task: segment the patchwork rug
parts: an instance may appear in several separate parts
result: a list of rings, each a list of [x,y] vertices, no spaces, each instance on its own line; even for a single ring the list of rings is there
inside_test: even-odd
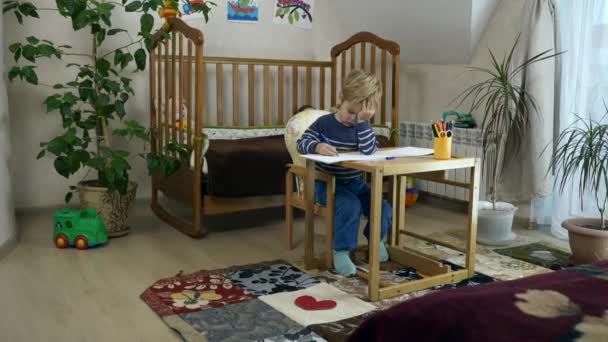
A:
[[[356,277],[346,278],[327,271],[304,272],[298,267],[283,260],[259,263],[215,270],[203,270],[189,274],[175,276],[159,280],[146,289],[141,297],[162,319],[168,326],[178,332],[185,341],[343,341],[369,316],[394,304],[432,292],[455,287],[471,286],[496,280],[492,277],[478,273],[472,278],[456,284],[441,286],[373,303],[367,300],[367,282]],[[390,283],[399,283],[421,278],[414,269],[401,267],[394,263],[388,262],[382,265],[381,279]],[[314,311],[305,310],[295,305],[295,299],[305,295],[313,296],[316,300],[334,300],[337,305],[334,309]],[[445,261],[457,270],[461,266]]]
[[[507,248],[494,249],[494,252],[516,259],[522,260],[530,263],[555,270],[559,270],[568,266],[571,266],[570,261],[571,254],[562,251],[542,242],[538,242],[519,246]]]

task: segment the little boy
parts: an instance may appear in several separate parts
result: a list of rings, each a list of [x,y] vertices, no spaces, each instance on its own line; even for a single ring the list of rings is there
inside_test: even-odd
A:
[[[311,125],[297,142],[298,153],[309,154],[315,153],[330,156],[336,155],[340,152],[357,151],[368,155],[377,152],[378,145],[374,131],[369,122],[373,116],[382,93],[381,84],[375,77],[361,70],[353,70],[346,78],[339,99],[340,104],[336,112],[322,116]],[[353,276],[356,272],[356,268],[349,255],[357,246],[360,218],[362,214],[369,218],[370,212],[370,189],[365,182],[361,171],[317,162],[317,169],[336,177],[334,220],[335,228],[333,246],[333,256],[335,271],[344,276]],[[381,232],[381,241],[385,238],[392,221],[392,212],[389,204],[383,200],[382,205]],[[326,182],[315,182],[315,199],[322,205],[326,205]],[[384,244],[380,242],[380,261],[387,261],[389,257]],[[364,231],[365,237],[369,239],[369,219]]]

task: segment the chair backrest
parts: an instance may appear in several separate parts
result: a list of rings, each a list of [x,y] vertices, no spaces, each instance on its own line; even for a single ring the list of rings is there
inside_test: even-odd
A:
[[[295,115],[289,119],[286,125],[285,136],[285,142],[289,153],[294,164],[300,166],[305,166],[305,159],[300,156],[297,150],[296,144],[298,140],[310,125],[311,125],[320,117],[331,112],[321,110],[311,109],[307,109]]]

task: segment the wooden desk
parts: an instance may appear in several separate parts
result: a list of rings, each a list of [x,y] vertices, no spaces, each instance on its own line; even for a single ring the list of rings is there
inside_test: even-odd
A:
[[[479,185],[480,179],[480,161],[476,158],[463,158],[455,157],[449,160],[437,160],[430,156],[410,157],[387,160],[359,162],[342,162],[338,165],[360,170],[371,174],[371,194],[369,260],[369,274],[358,274],[368,280],[370,300],[375,301],[443,284],[458,282],[474,275]],[[431,240],[417,234],[405,231],[405,175],[463,187],[469,189],[469,199],[466,248],[454,246],[435,240]],[[392,194],[393,222],[388,247],[390,259],[405,266],[413,267],[422,275],[424,279],[384,287],[380,286],[380,268],[379,255],[382,189],[382,179],[387,176],[393,176]],[[402,234],[408,235],[450,248],[458,250],[466,254],[466,266],[464,270],[453,271],[439,260],[419,252],[403,247]],[[309,269],[314,268],[317,263],[314,256],[314,181],[315,161],[307,159],[307,175],[305,182],[306,211],[305,216],[305,267]],[[470,183],[466,184],[447,180],[446,171],[461,168],[470,169]]]

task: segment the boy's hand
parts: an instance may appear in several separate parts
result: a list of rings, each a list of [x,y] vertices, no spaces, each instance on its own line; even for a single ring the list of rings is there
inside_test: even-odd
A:
[[[357,120],[360,124],[360,122],[368,121],[374,116],[376,109],[374,101],[365,101],[364,100],[362,109],[358,114]]]
[[[320,143],[316,145],[315,149],[315,153],[327,156],[336,156],[337,152],[336,148],[332,146],[325,143]]]

